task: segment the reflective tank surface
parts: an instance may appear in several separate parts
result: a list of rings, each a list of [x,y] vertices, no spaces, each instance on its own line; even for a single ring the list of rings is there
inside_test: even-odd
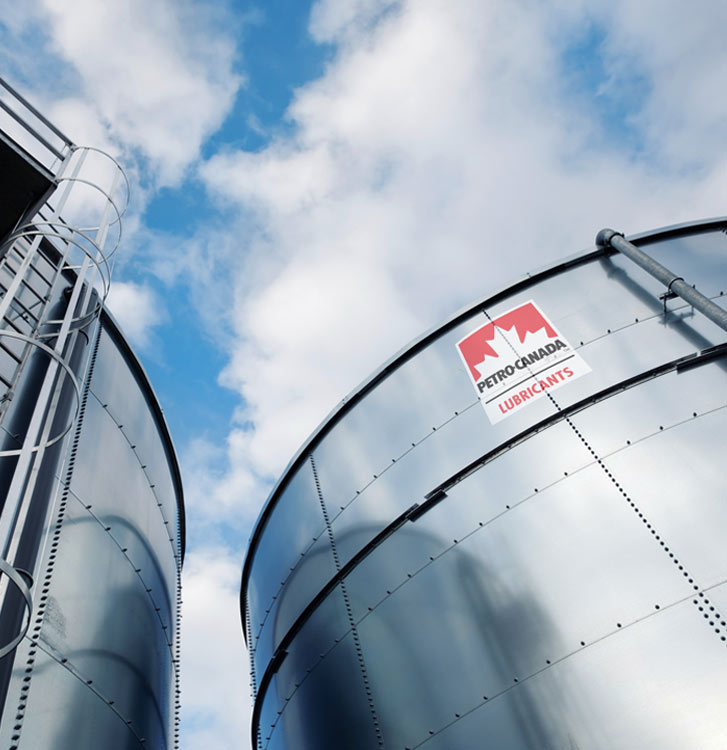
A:
[[[727,432],[727,332],[612,247],[594,247],[492,294],[413,343],[336,408],[288,466],[257,521],[243,571],[241,607],[250,654],[254,704],[252,741],[259,750],[367,750],[371,748],[444,750],[552,748],[723,749],[727,742],[727,591],[725,443]],[[727,221],[719,218],[630,237],[635,244],[724,309],[727,304]]]
[[[25,568],[33,571],[33,607],[27,633],[14,652],[0,661],[0,684],[3,706],[0,739],[3,748],[38,750],[97,750],[101,748],[172,748],[178,692],[177,660],[179,613],[179,591],[184,535],[184,515],[178,467],[161,411],[140,366],[111,318],[103,313],[91,338],[90,365],[70,443],[58,456],[47,456],[43,485],[36,487],[36,502],[43,510],[38,523],[27,523],[21,550],[29,560]]]
[[[142,366],[105,306],[129,195],[129,180],[116,160],[93,146],[77,146],[6,82],[0,79],[0,496],[0,749],[8,750],[171,750],[179,744],[179,605],[185,526],[180,473],[165,418]]]

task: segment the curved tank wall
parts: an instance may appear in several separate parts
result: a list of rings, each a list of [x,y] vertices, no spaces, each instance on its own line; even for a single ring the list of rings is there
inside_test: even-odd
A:
[[[184,513],[179,469],[161,410],[139,362],[110,316],[104,312],[89,334],[90,366],[82,389],[79,418],[62,452],[46,457],[43,486],[35,489],[44,506],[39,518],[49,519],[43,529],[27,524],[36,543],[28,546],[28,569],[32,574],[33,611],[26,639],[0,663],[5,669],[0,746],[21,749],[170,748],[177,745],[179,588],[184,541]]]
[[[723,540],[727,519],[723,466],[727,428],[727,333],[679,299],[663,299],[664,286],[612,249],[596,248],[517,281],[456,316],[406,349],[339,406],[295,457],[271,495],[254,530],[243,572],[241,603],[255,698],[252,733],[255,746],[272,750],[385,748],[443,750],[458,748],[722,748],[727,731],[723,688],[727,675],[727,563]],[[727,221],[721,218],[633,236],[631,240],[724,308],[727,300]]]
[[[77,146],[3,79],[0,114],[0,320],[0,748],[7,750],[119,750],[142,747],[163,750],[178,748],[180,576],[184,544],[184,510],[179,470],[165,420],[143,369],[105,307],[131,187],[122,167],[111,155],[91,146]]]

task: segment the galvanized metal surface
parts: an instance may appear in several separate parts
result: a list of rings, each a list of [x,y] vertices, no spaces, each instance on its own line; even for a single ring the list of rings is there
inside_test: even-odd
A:
[[[163,417],[143,371],[115,324],[103,310],[128,197],[128,183],[119,165],[97,149],[76,147],[69,143],[56,177],[59,189],[32,223],[18,227],[4,242],[0,256],[0,379],[6,388],[0,410],[0,549],[0,745],[12,748],[90,748],[179,747],[179,612],[184,519],[179,471]],[[97,161],[90,173],[109,176],[107,189],[84,177],[87,160]],[[82,229],[67,220],[74,209],[81,212]],[[25,132],[38,136],[31,123]]]
[[[664,314],[660,284],[623,256],[593,253],[583,262],[513,287],[442,330],[376,382],[305,450],[308,460],[294,463],[258,530],[241,593],[256,696],[252,741],[260,748],[470,748],[485,745],[501,748],[722,747],[726,729],[723,707],[727,660],[727,563],[723,551],[725,481],[721,472],[727,416],[725,334],[717,325],[677,299]],[[455,343],[474,328],[529,299],[535,299],[589,365],[593,372],[491,426],[457,355]],[[645,237],[651,255],[683,273],[720,308],[726,299],[727,239],[720,226],[694,226],[675,235]]]
[[[630,258],[642,268],[659,280],[667,287],[667,296],[671,293],[679,296],[727,332],[727,311],[717,305],[688,283],[680,276],[665,267],[623,237],[623,235],[611,229],[603,229],[597,234],[596,241],[597,246],[611,246]]]
[[[531,288],[535,283],[564,274],[572,274],[578,268],[598,259],[609,277],[629,288],[654,314],[663,308],[655,299],[655,291],[646,291],[642,285],[634,285],[627,272],[617,264],[612,263],[609,256],[617,251],[597,248],[571,255],[561,261],[529,273],[490,294],[486,298],[455,313],[443,323],[423,334],[389,360],[341,401],[322,422],[291,460],[270,494],[252,530],[243,568],[242,590],[246,589],[253,558],[263,529],[296,469],[307,460],[307,456],[323,439],[369,392],[385,382],[410,359],[418,355],[434,341],[472,317],[486,303],[509,298],[515,291]],[[711,243],[711,250],[701,254],[699,265],[690,268],[691,280],[704,289],[710,289],[724,273],[724,233],[727,229],[727,216],[683,223],[629,236],[634,243],[645,244],[659,242],[662,255],[666,253],[674,264],[689,250],[688,241],[694,235],[703,235],[702,241]],[[241,608],[245,610],[245,603],[241,596]],[[695,346],[700,346],[700,342],[695,340]]]

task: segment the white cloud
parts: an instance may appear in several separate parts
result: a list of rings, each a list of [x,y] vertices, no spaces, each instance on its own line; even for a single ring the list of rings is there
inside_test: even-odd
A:
[[[182,168],[196,157],[202,141],[219,126],[230,107],[240,80],[230,71],[235,47],[229,36],[212,32],[210,20],[188,3],[163,1],[149,4],[138,0],[97,3],[92,0],[78,0],[70,5],[59,0],[42,0],[51,20],[54,44],[62,56],[74,65],[81,77],[86,97],[95,103],[101,116],[123,142],[135,146],[160,166],[163,180],[175,180]]]
[[[251,704],[246,678],[248,667],[239,615],[239,596],[240,564],[239,557],[219,548],[210,547],[190,552],[186,557],[183,578],[182,643],[184,656],[181,675],[183,709],[182,726],[185,750],[208,750],[212,748],[236,748],[249,746],[249,719]]]
[[[242,80],[233,70],[236,48],[229,17],[216,5],[167,0],[146,3],[141,0],[111,0],[101,3],[85,0],[68,3],[58,0],[37,0],[12,23],[15,29],[27,28],[31,17],[41,30],[34,41],[44,41],[55,55],[68,66],[55,73],[52,84],[45,80],[36,82],[56,104],[45,109],[73,140],[99,146],[109,141],[130,152],[141,153],[162,184],[178,183],[186,167],[197,158],[202,143],[218,128],[229,111]],[[64,81],[61,89],[74,92],[66,101],[58,101],[58,80]]]
[[[241,553],[259,510],[257,499],[266,494],[271,482],[270,477],[263,477],[253,470],[248,458],[252,434],[242,429],[233,429],[223,445],[218,445],[204,437],[197,437],[185,446],[181,459],[185,492],[185,507],[191,539],[235,546]]]
[[[619,18],[610,18],[612,28],[624,23],[626,33],[613,36],[611,50],[615,56],[625,52],[627,58],[636,57],[649,79],[656,82],[639,118],[639,123],[660,152],[667,156],[675,156],[691,167],[704,168],[706,161],[724,162],[720,147],[727,129],[727,105],[721,93],[727,80],[727,57],[724,53],[724,46],[715,30],[727,25],[727,5],[714,1],[703,4],[699,14],[692,14],[681,4],[673,2],[659,12],[659,6],[652,1],[636,8],[623,2]],[[643,49],[655,38],[662,42]]]
[[[311,11],[310,30],[313,37],[319,41],[340,42],[341,38],[369,32],[377,22],[381,20],[385,13],[393,9],[399,4],[397,0],[348,0],[348,2],[336,2],[316,3]]]
[[[133,345],[142,350],[148,348],[153,339],[153,333],[155,328],[165,321],[167,314],[162,302],[156,293],[148,286],[131,282],[114,281],[111,285],[107,301],[108,307]]]
[[[216,548],[191,545],[185,568],[183,703],[185,748],[247,747],[246,682],[237,597],[241,546],[270,484],[306,436],[342,396],[408,340],[463,305],[509,279],[590,244],[604,224],[629,232],[723,212],[727,167],[723,143],[727,105],[723,32],[727,6],[720,0],[706,0],[697,11],[676,0],[631,2],[425,0],[322,0],[313,6],[311,34],[338,49],[321,78],[298,90],[287,114],[292,126],[259,152],[231,151],[212,157],[199,172],[212,193],[240,214],[226,226],[210,226],[182,244],[152,235],[150,259],[160,276],[173,281],[186,274],[201,317],[229,349],[230,362],[221,379],[239,392],[242,404],[226,442],[220,447],[199,439],[182,453],[191,538],[214,540]],[[164,183],[177,180],[230,109],[239,81],[233,72],[233,36],[188,3],[42,0],[42,12],[54,50],[75,72],[64,74],[64,98],[50,110],[71,137],[142,153]],[[144,347],[160,308],[149,287],[114,282],[111,306],[129,335]],[[591,29],[593,48],[581,54],[603,72],[595,82],[580,70],[564,71],[563,48]],[[598,87],[597,94],[574,91],[573,79]]]
[[[549,7],[521,3],[423,0],[407,3],[326,0],[315,4],[311,24],[316,39],[337,44],[337,55],[321,78],[298,90],[287,114],[294,127],[258,152],[233,151],[216,155],[200,171],[218,199],[238,204],[242,219],[229,232],[238,242],[224,254],[227,269],[235,269],[230,362],[220,380],[244,399],[221,460],[229,467],[213,483],[207,496],[224,500],[225,518],[241,513],[247,519],[300,444],[338,400],[407,341],[463,305],[508,280],[591,244],[597,230],[609,224],[628,233],[722,212],[727,166],[720,141],[727,105],[716,84],[723,59],[718,23],[684,21],[690,32],[681,39],[678,23],[653,23],[654,8],[638,10],[632,5],[556,3]],[[572,87],[581,71],[564,71],[564,48],[590,32],[597,47],[587,54],[598,57],[602,80],[582,83],[599,88],[585,95]],[[689,13],[675,2],[660,7],[661,18]],[[693,106],[687,114],[678,110],[687,99]]]
[[[238,390],[246,403],[238,417],[255,425],[247,435],[247,464],[252,472],[273,476],[336,401],[407,340],[467,302],[512,277],[590,244],[598,229],[609,224],[628,232],[722,212],[722,199],[713,186],[723,180],[726,166],[719,138],[727,106],[716,85],[721,64],[719,25],[684,18],[688,34],[626,3],[581,6],[567,2],[547,7],[522,3],[426,0],[404,3],[323,0],[314,7],[311,28],[318,39],[338,44],[338,53],[321,78],[298,90],[288,113],[295,128],[258,153],[239,151],[216,155],[200,171],[210,189],[222,199],[238,201],[245,214],[246,261],[238,276],[234,320],[237,341],[222,381]],[[609,121],[626,115],[599,111],[597,96],[588,101],[574,96],[563,76],[563,45],[588,28],[597,28],[603,40],[593,51],[605,73],[599,86],[615,88],[637,74],[643,81],[643,99],[624,103],[639,146],[621,140]],[[676,2],[656,15],[676,20],[689,12]],[[677,116],[684,98],[695,106],[687,115]],[[691,89],[695,84],[710,102],[696,101]],[[655,116],[660,111],[672,114],[668,123]],[[715,18],[724,12],[713,3]]]

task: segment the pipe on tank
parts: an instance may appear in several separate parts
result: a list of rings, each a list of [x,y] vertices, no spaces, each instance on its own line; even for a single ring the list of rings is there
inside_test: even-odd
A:
[[[686,282],[683,277],[666,268],[626,239],[623,234],[609,228],[604,228],[596,235],[596,246],[601,247],[611,247],[629,258],[644,270],[667,287],[667,292],[672,292],[683,299],[725,331],[727,331],[727,312]]]

